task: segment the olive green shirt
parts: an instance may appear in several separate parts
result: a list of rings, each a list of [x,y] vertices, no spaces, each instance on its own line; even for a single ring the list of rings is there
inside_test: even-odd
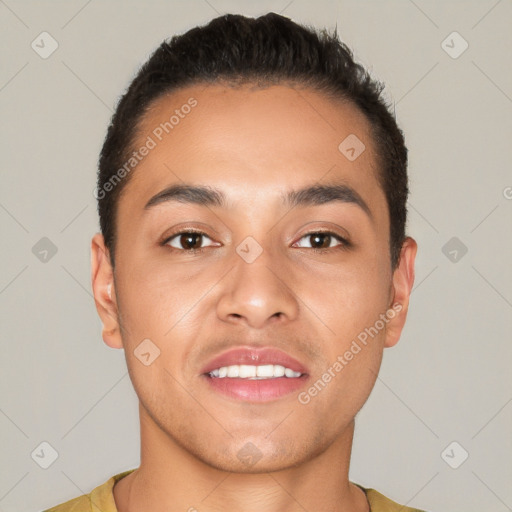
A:
[[[132,469],[113,476],[108,481],[92,490],[89,494],[78,497],[49,509],[43,512],[118,512],[114,501],[113,490],[114,484],[119,480],[133,471]],[[365,493],[369,503],[371,512],[423,512],[419,510],[407,507],[398,504],[371,488],[365,488],[357,484]]]

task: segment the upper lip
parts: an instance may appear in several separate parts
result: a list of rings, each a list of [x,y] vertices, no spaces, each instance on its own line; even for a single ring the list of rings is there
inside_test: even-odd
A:
[[[207,374],[215,369],[227,366],[236,365],[280,365],[303,374],[307,373],[307,368],[296,359],[281,350],[271,347],[265,348],[239,347],[224,352],[216,356],[207,363],[200,373]]]

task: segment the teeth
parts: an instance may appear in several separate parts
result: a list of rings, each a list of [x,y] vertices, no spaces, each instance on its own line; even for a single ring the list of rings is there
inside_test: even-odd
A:
[[[243,378],[256,377],[256,375],[257,371],[255,366],[245,365],[241,365],[239,366],[239,370],[238,377]],[[229,372],[228,370],[228,374],[229,376]]]
[[[296,372],[281,365],[262,365],[258,366],[252,365],[232,365],[230,366],[221,367],[213,370],[209,373],[211,377],[218,378],[241,378],[253,380],[260,379],[268,379],[286,376],[288,378],[296,378],[301,376],[301,372]]]
[[[252,367],[256,369],[256,373],[258,377],[273,377],[274,375],[274,366],[272,365],[261,365],[263,366],[254,367]]]
[[[239,365],[232,365],[227,368],[227,377],[231,378],[235,378],[239,377],[240,367]]]
[[[273,369],[274,368],[273,373],[275,377],[283,377],[285,374],[286,368],[280,365],[274,365]]]

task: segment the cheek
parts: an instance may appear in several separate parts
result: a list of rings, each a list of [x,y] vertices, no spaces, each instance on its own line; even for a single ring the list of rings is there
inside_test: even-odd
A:
[[[187,319],[194,306],[204,293],[206,282],[207,274],[203,273],[199,280],[189,272],[186,265],[173,265],[165,262],[155,261],[150,263],[141,260],[138,265],[136,262],[119,267],[119,280],[121,284],[118,288],[119,304],[125,327],[130,337],[146,337],[164,340],[170,338],[175,324]]]
[[[327,410],[335,411],[339,415],[332,425],[333,430],[352,419],[366,401],[373,387],[381,364],[386,324],[381,318],[387,311],[387,279],[380,278],[375,270],[362,272],[354,270],[348,272],[341,272],[332,273],[328,285],[323,292],[317,291],[308,297],[309,304],[317,304],[316,312],[326,327],[321,329],[325,334],[323,341],[324,362],[322,366],[316,368],[310,386],[302,397],[302,403],[308,402],[312,407],[313,416],[320,415]]]
[[[329,398],[336,402],[340,400],[347,403],[349,416],[356,413],[368,397],[372,389],[381,363],[385,333],[387,323],[381,319],[386,313],[391,274],[386,262],[372,255],[348,269],[340,269],[332,273],[327,293],[317,299],[325,303],[327,323],[333,331],[328,350],[329,366],[324,370],[333,383],[331,388],[332,394]]]
[[[390,282],[390,272],[377,260],[369,259],[356,264],[337,268],[333,265],[330,269],[310,275],[307,281],[307,285],[302,284],[300,295],[316,315],[324,322],[325,326],[330,328],[330,334],[338,341],[337,345],[342,346],[348,341],[357,336],[362,330],[373,325],[378,319],[380,314],[386,312]]]

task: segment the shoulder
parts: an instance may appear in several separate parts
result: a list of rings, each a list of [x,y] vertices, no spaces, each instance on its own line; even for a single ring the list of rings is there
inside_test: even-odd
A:
[[[370,488],[365,488],[357,484],[363,491],[364,491],[367,497],[370,507],[371,512],[424,512],[422,510],[401,505],[390,499],[374,489]]]
[[[132,469],[113,476],[104,483],[95,488],[88,494],[82,495],[46,510],[43,512],[97,512],[101,509],[101,512],[117,512],[113,495],[113,487],[116,482],[133,471]]]

